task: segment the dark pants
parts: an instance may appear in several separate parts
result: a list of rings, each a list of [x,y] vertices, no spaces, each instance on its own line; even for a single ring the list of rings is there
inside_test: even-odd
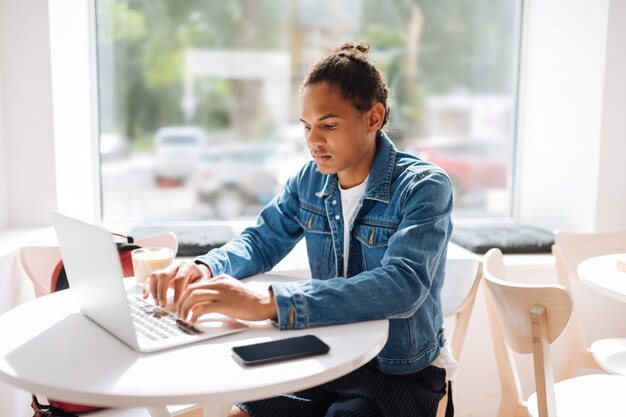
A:
[[[341,416],[376,417],[426,417],[435,416],[439,401],[445,393],[445,370],[431,366],[413,374],[399,375],[389,375],[380,373],[371,362],[357,370],[337,379],[313,388],[269,399],[238,404],[236,405],[253,417],[337,417]]]

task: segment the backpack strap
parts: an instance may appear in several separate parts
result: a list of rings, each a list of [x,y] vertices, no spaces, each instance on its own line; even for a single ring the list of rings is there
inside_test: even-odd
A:
[[[116,236],[120,237],[126,240],[126,243],[130,244],[134,244],[134,239],[133,237],[129,235],[125,235],[117,233],[111,233],[115,236]]]
[[[39,402],[37,397],[33,393],[32,397],[31,408],[33,409],[34,413],[33,417],[79,417],[74,413],[65,411],[53,406],[49,404],[42,404]]]
[[[67,279],[67,275],[66,275],[62,259],[57,264],[52,274],[50,288],[50,293],[58,291],[69,288],[69,285]]]

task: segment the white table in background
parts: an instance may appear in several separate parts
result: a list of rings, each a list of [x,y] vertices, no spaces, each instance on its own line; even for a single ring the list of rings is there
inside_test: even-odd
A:
[[[626,272],[620,270],[617,266],[618,260],[626,262],[626,253],[622,254],[616,254],[593,257],[585,260],[580,263],[578,267],[578,274],[581,281],[594,290],[602,294],[626,303]]]
[[[603,255],[586,259],[579,264],[577,270],[579,278],[584,284],[599,293],[622,302],[626,303],[626,272],[620,270],[617,266],[618,260],[626,261],[626,253],[621,254]],[[626,375],[626,338],[620,337],[616,338],[605,339],[595,342],[592,346],[594,355],[607,371]],[[624,318],[611,318],[621,320]]]
[[[281,331],[268,322],[253,322],[249,330],[215,339],[151,354],[137,353],[85,317],[77,308],[70,289],[36,299],[21,305],[0,316],[0,331],[2,335],[0,346],[0,380],[28,391],[71,402],[116,407],[147,407],[154,417],[167,416],[165,405],[197,403],[205,405],[215,415],[225,415],[232,403],[265,398],[306,388],[337,378],[361,366],[377,355],[387,341],[388,321],[383,320],[291,331]],[[230,354],[233,346],[297,336],[304,334],[315,334],[331,347],[329,354],[251,367],[245,367],[237,363]],[[254,285],[265,285],[272,281],[289,281],[295,278],[266,274],[254,278]]]

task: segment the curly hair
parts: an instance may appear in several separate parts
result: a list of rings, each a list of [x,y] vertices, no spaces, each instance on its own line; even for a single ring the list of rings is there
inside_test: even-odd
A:
[[[385,116],[381,125],[381,129],[387,124],[390,109],[387,103],[389,92],[383,77],[378,70],[368,59],[370,45],[366,43],[345,42],[338,45],[333,52],[313,65],[301,84],[300,91],[310,85],[326,82],[338,88],[343,98],[350,101],[359,112],[365,112],[378,102],[384,105],[385,111]]]

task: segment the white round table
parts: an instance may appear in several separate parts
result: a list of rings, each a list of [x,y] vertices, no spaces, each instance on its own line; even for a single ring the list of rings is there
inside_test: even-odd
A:
[[[583,283],[600,293],[626,303],[626,272],[620,270],[617,266],[618,260],[626,262],[626,254],[614,254],[594,257],[585,260],[580,263],[578,267],[578,273],[579,277]]]
[[[578,267],[578,275],[580,280],[585,284],[599,293],[626,303],[626,272],[619,269],[617,265],[618,261],[626,261],[626,254],[613,254],[593,257],[585,260],[580,263]],[[626,375],[626,337],[602,339],[593,342],[591,350],[598,363],[605,371],[622,375]]]
[[[168,415],[156,411],[166,405],[196,403],[203,404],[217,414],[224,413],[234,402],[261,399],[310,387],[337,378],[363,365],[376,356],[386,343],[388,331],[388,320],[383,320],[291,331],[280,331],[269,322],[251,322],[249,330],[202,342],[150,354],[136,352],[92,322],[78,310],[70,289],[36,299],[21,305],[0,316],[0,331],[2,335],[0,346],[0,380],[28,391],[71,402],[116,407],[131,407],[144,406],[150,409],[153,415]],[[315,334],[331,347],[328,354],[251,367],[242,366],[232,358],[230,349],[234,346],[296,336],[304,334]],[[259,286],[271,281],[294,279],[273,275],[257,276],[255,282]]]

